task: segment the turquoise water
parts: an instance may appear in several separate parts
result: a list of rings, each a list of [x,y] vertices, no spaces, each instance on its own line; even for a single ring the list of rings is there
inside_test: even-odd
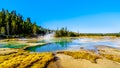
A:
[[[0,48],[22,48],[26,46],[25,44],[0,44]]]
[[[85,49],[97,51],[96,45],[97,46],[108,46],[120,49],[120,41],[119,43],[120,39],[115,39],[115,41],[113,40],[107,39],[97,40],[85,38],[77,38],[75,39],[60,39],[50,40],[50,43],[48,44],[37,46],[27,48],[26,50],[33,52],[53,52],[67,50],[80,50],[80,48],[84,48]]]

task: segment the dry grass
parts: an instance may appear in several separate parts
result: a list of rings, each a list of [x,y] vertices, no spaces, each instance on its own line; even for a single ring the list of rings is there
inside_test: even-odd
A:
[[[90,52],[84,51],[73,52],[67,51],[63,51],[65,52],[59,52],[57,53],[65,54],[71,56],[76,59],[85,59],[90,61],[94,63],[96,63],[96,60],[102,58],[100,59],[104,58],[117,62],[119,62],[120,64],[120,56],[118,55],[113,54],[109,54],[105,53],[106,54],[102,53],[101,53],[98,55],[93,52],[89,51]]]
[[[28,40],[27,44],[28,43],[35,43],[39,41],[36,39],[31,39],[33,40]]]
[[[80,51],[76,52],[65,51],[63,52],[57,52],[60,53],[65,54],[71,56],[76,59],[85,59],[90,61],[94,63],[98,62],[96,60],[100,58],[98,55],[91,53],[87,52],[83,51],[85,52],[81,51],[83,52]]]
[[[21,50],[21,52],[10,54],[4,55],[0,55],[0,68],[42,68],[46,67],[46,66],[50,61],[54,59],[54,55],[53,57],[52,53],[34,53],[22,52]]]
[[[111,54],[105,54],[101,53],[100,55],[101,55],[106,58],[110,60],[115,61],[120,63],[120,56]]]
[[[108,37],[112,39],[118,38],[120,37],[112,36],[81,36],[78,38],[87,38],[100,39],[105,39],[103,38]]]

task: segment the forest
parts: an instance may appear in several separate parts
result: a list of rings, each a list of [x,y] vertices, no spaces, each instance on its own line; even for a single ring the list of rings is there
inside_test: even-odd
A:
[[[30,36],[43,35],[52,31],[50,29],[46,29],[40,26],[36,25],[36,22],[31,22],[31,20],[29,16],[27,19],[22,18],[24,17],[18,13],[18,15],[15,10],[14,10],[10,12],[8,10],[2,9],[2,11],[0,13],[0,37],[9,38],[14,37],[12,38],[17,37],[25,37]]]

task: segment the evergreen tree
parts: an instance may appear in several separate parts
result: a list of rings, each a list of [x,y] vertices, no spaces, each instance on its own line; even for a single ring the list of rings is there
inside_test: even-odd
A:
[[[52,31],[48,29],[47,29],[37,26],[35,22],[33,23],[32,23],[30,18],[29,17],[25,20],[24,21],[22,15],[18,14],[17,15],[15,10],[14,12],[14,10],[10,12],[7,10],[2,9],[2,11],[0,13],[0,34],[4,35],[2,34],[4,34],[5,37],[5,34],[8,38],[9,36],[13,37],[14,35],[19,36],[24,36],[24,37],[28,35],[32,35],[43,34],[41,35],[47,34],[45,33]]]

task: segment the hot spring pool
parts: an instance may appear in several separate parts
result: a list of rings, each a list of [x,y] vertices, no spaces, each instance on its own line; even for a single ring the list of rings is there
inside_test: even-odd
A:
[[[28,47],[26,50],[33,52],[53,52],[67,50],[80,50],[80,48],[82,48],[92,50],[97,51],[96,45],[97,46],[110,46],[111,47],[120,49],[120,39],[111,39],[113,40],[109,39],[100,39],[96,40],[96,39],[85,38],[81,38],[67,39],[61,39],[63,38],[60,39],[46,41],[49,42],[50,41],[50,43],[48,44],[37,46],[32,47]]]

